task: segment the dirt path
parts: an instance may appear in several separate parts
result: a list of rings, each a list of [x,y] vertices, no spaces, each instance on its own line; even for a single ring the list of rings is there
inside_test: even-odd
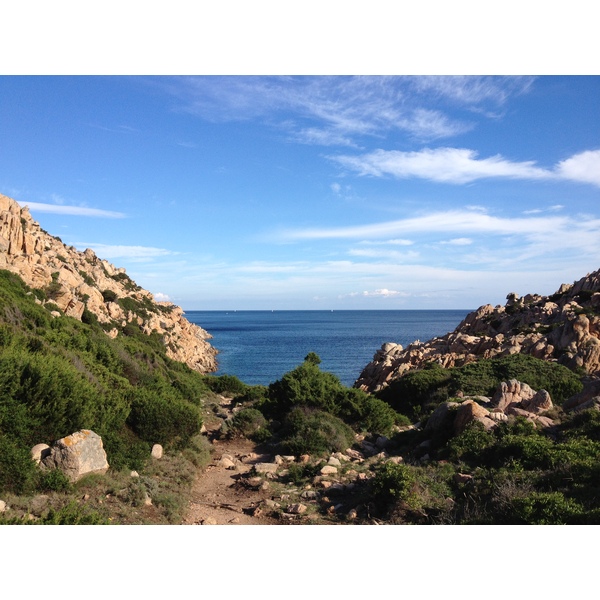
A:
[[[268,516],[263,503],[271,497],[269,489],[254,488],[248,487],[248,475],[255,463],[269,460],[273,457],[258,454],[255,443],[246,439],[217,439],[214,435],[216,428],[208,431],[209,439],[212,439],[213,451],[212,461],[198,476],[193,486],[191,498],[187,513],[182,522],[185,525],[199,524],[204,525],[212,524],[255,525],[278,524],[278,520]],[[230,400],[225,398],[220,402],[224,412],[230,412]]]

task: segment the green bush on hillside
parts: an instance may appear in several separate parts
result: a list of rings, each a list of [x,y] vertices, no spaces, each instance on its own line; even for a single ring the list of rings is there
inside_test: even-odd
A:
[[[410,371],[375,395],[389,404],[397,411],[414,419],[419,419],[429,415],[439,404],[462,392],[466,395],[477,395],[492,396],[500,383],[513,378],[528,384],[535,390],[546,389],[550,394],[554,403],[560,405],[564,400],[580,391],[583,386],[578,376],[562,365],[540,360],[527,355],[517,354],[500,358],[484,359],[464,366],[446,369],[435,363],[430,363],[423,369]]]
[[[301,406],[314,408],[338,417],[356,429],[382,434],[389,434],[395,423],[400,419],[396,412],[382,401],[359,390],[345,387],[335,375],[321,371],[319,367],[320,359],[315,353],[310,353],[303,363],[269,386],[266,397],[256,405],[268,418],[282,419],[292,408]]]
[[[343,451],[352,446],[354,439],[354,431],[340,419],[329,413],[317,409],[298,406],[292,409],[286,416],[280,434],[282,452],[293,455],[310,454],[319,456],[336,451]]]

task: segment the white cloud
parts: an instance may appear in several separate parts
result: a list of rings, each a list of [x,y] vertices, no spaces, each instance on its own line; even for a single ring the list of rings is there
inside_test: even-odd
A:
[[[433,181],[458,184],[467,183],[483,178],[498,177],[505,177],[519,179],[545,179],[553,176],[549,171],[536,167],[533,161],[519,162],[511,162],[498,155],[484,159],[477,159],[477,153],[473,150],[458,148],[438,148],[411,152],[378,150],[361,156],[334,156],[330,158],[345,167],[357,171],[359,175],[367,175],[379,177],[389,175],[399,178],[417,177]]]
[[[414,138],[426,141],[454,136],[472,129],[473,124],[451,118],[440,109],[439,103],[450,99],[452,103],[485,113],[488,105],[496,108],[512,96],[521,93],[530,86],[532,78],[476,77],[422,77],[358,76],[281,77],[214,76],[173,78],[159,81],[159,85],[178,98],[184,111],[215,122],[261,119],[270,124],[287,130],[292,139],[304,143],[324,145],[355,146],[355,136],[385,136],[391,131],[404,131]]]
[[[333,192],[337,195],[339,195],[341,191],[341,186],[339,183],[335,182],[333,183],[332,183],[330,187]]]
[[[469,238],[463,237],[459,238],[455,238],[447,241],[441,241],[440,244],[456,246],[462,246],[471,245],[473,242],[473,240]]]
[[[497,77],[489,76],[485,77],[471,76],[421,76],[410,78],[413,89],[423,94],[430,95],[438,95],[464,105],[479,105],[483,103],[499,106],[505,103],[510,96],[519,95],[527,92],[533,83],[535,78],[531,77]]]
[[[462,184],[486,178],[501,178],[535,180],[569,180],[589,183],[600,186],[600,151],[586,151],[560,162],[552,169],[539,168],[534,161],[514,162],[506,159],[499,155],[480,159],[473,149],[443,147],[410,152],[378,150],[366,154],[355,156],[346,155],[330,156],[330,159],[351,170],[356,171],[359,175],[376,177],[391,176],[402,179],[415,177],[443,183]]]
[[[90,217],[113,218],[124,218],[127,216],[124,213],[113,211],[76,206],[69,206],[62,204],[51,204],[32,202],[24,202],[22,206],[28,206],[31,212],[51,213],[55,214],[66,215]],[[58,196],[53,195],[53,199],[61,200]]]
[[[382,297],[386,298],[396,296],[400,296],[407,297],[411,295],[409,293],[403,292],[383,288],[370,291],[356,292],[352,292],[346,295],[345,296],[352,297],[358,296],[369,297]],[[344,295],[339,297],[341,298],[345,297]]]
[[[391,239],[389,240],[380,241],[364,240],[359,242],[359,244],[368,245],[382,245],[403,246],[407,246],[415,244],[412,240],[404,239]]]
[[[600,186],[600,149],[593,151],[585,151],[558,163],[556,170],[559,175],[563,178],[575,181],[589,183]]]
[[[351,256],[373,258],[384,258],[399,261],[403,260],[413,261],[419,257],[419,253],[414,251],[403,252],[387,249],[362,248],[358,249],[350,249],[347,253]]]
[[[161,292],[154,293],[154,297],[155,301],[160,302],[166,302],[171,301],[170,296]]]
[[[110,245],[99,243],[76,243],[75,246],[80,247],[91,248],[100,259],[113,259],[117,258],[128,259],[135,261],[144,261],[166,256],[174,255],[179,253],[160,248],[141,246],[115,245]]]
[[[417,108],[409,116],[401,119],[397,123],[398,127],[404,129],[418,139],[422,139],[432,140],[440,138],[451,137],[466,132],[473,128],[474,125],[451,120],[438,110],[434,110],[422,108]]]
[[[501,218],[473,211],[459,210],[443,211],[392,221],[355,226],[293,230],[281,233],[281,237],[287,240],[320,239],[378,238],[405,234],[458,232],[463,233],[481,233],[502,235],[527,234],[547,230],[564,230],[568,225],[577,223],[566,217],[552,216],[533,218]]]

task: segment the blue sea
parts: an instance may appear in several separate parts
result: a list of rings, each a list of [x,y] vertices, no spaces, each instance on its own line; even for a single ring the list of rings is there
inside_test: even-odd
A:
[[[309,352],[316,352],[321,359],[321,370],[334,373],[346,387],[352,385],[383,343],[394,342],[406,346],[416,340],[426,341],[454,330],[471,310],[345,310],[341,311],[185,311],[186,318],[209,332],[213,337],[211,344],[219,351],[217,375],[227,374],[236,376],[245,383],[267,385],[277,380],[301,363]]]

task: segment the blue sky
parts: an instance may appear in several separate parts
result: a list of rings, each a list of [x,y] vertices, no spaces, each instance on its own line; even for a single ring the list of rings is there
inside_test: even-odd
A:
[[[406,76],[43,76],[0,77],[0,192],[30,206],[33,217],[48,231],[82,251],[87,247],[129,273],[143,287],[188,309],[303,309],[474,308],[484,303],[503,303],[507,293],[551,293],[563,282],[570,282],[600,267],[600,76]]]

